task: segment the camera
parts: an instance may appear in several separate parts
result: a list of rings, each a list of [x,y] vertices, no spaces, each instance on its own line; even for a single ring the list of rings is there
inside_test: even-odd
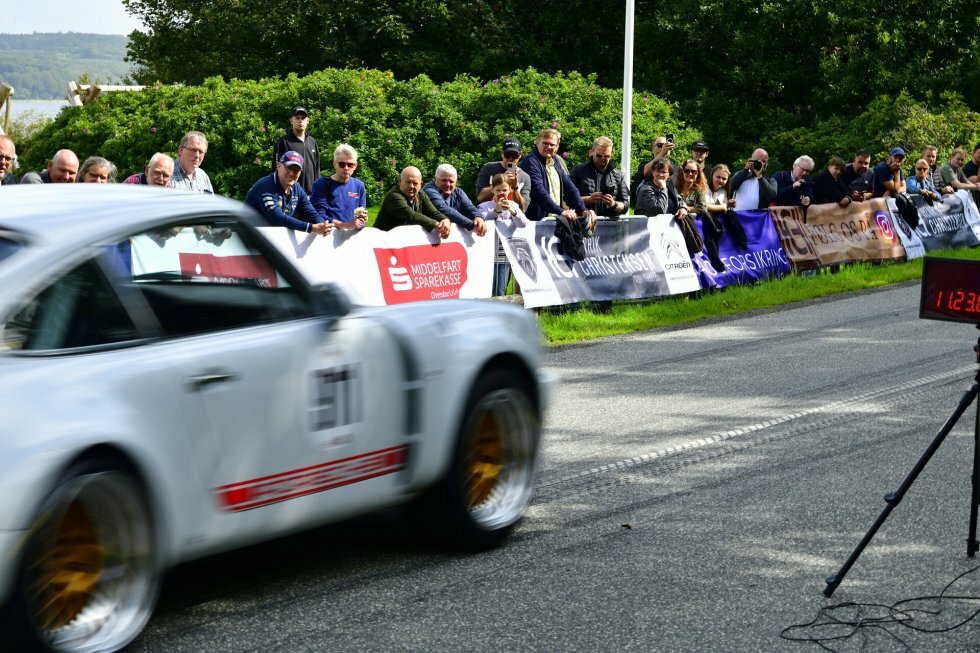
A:
[[[748,163],[751,163],[752,167],[755,171],[757,171],[761,170],[763,166],[763,162],[760,160],[753,159],[749,159]]]

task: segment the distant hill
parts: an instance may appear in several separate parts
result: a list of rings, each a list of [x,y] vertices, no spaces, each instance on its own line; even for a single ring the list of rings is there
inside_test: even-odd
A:
[[[15,88],[15,99],[63,99],[66,95],[65,83],[86,74],[91,82],[122,84],[130,73],[131,65],[124,61],[128,37],[120,35],[69,33],[0,34],[0,82],[6,82]]]

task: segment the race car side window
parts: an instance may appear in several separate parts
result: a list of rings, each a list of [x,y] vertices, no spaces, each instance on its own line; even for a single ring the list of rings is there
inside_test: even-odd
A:
[[[118,343],[139,339],[138,333],[130,317],[94,259],[89,260],[59,277],[3,324],[0,346],[10,350],[45,351],[71,349]]]
[[[155,315],[166,336],[182,336],[269,323],[310,316],[309,303],[288,282],[265,255],[250,244],[237,222],[214,222],[178,225],[139,234],[114,248],[115,267],[122,273],[123,282],[140,292]]]

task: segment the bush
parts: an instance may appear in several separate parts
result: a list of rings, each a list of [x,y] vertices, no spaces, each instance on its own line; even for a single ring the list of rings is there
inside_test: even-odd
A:
[[[970,153],[975,143],[980,142],[980,114],[969,109],[958,95],[951,93],[944,94],[935,105],[917,101],[904,92],[894,97],[880,96],[872,100],[864,111],[851,117],[838,116],[809,127],[774,133],[765,138],[771,157],[770,170],[788,169],[797,155],[808,154],[816,160],[816,170],[821,172],[830,156],[839,155],[849,162],[857,150],[865,149],[871,152],[873,164],[885,160],[891,147],[900,146],[907,152],[909,159],[918,159],[925,145],[934,145],[939,148],[939,163],[946,161],[955,147],[965,147]]]
[[[209,137],[209,150],[203,166],[220,193],[241,199],[257,178],[272,169],[272,144],[288,127],[289,110],[299,104],[311,112],[311,132],[321,147],[321,163],[329,171],[333,147],[344,141],[358,149],[360,166],[357,175],[368,187],[369,203],[377,204],[405,165],[417,165],[428,180],[439,163],[449,162],[459,170],[459,185],[470,194],[481,164],[496,159],[505,136],[514,135],[529,153],[539,130],[553,125],[563,133],[561,149],[573,165],[584,159],[595,136],[606,135],[620,142],[622,91],[598,87],[593,76],[585,77],[577,73],[547,75],[528,68],[485,83],[466,75],[439,86],[423,75],[404,81],[396,81],[390,72],[364,69],[328,69],[303,77],[249,81],[210,78],[200,86],[155,86],[143,91],[105,94],[91,105],[66,110],[26,142],[17,144],[23,170],[39,169],[56,149],[71,148],[83,159],[95,153],[115,162],[123,174],[142,170],[151,155],[158,150],[175,155],[178,141],[187,130],[198,129]],[[649,156],[649,146],[657,135],[672,131],[682,151],[701,136],[699,131],[678,121],[673,106],[649,94],[635,92],[633,103],[633,161]]]

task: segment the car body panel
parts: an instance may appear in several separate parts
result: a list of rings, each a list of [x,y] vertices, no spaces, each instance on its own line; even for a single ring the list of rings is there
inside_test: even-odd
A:
[[[18,547],[49,490],[71,462],[95,448],[117,452],[137,469],[148,493],[156,527],[158,552],[164,566],[405,501],[439,481],[446,472],[471,386],[487,365],[511,366],[528,379],[529,391],[544,411],[553,379],[537,372],[542,344],[533,314],[498,302],[450,300],[381,307],[355,307],[345,314],[320,315],[316,307],[316,293],[267,242],[262,249],[310,302],[310,316],[177,337],[154,337],[152,326],[130,341],[78,350],[34,352],[0,350],[0,492],[7,499],[0,503],[0,603],[9,594]],[[0,211],[0,231],[12,231],[29,244],[0,263],[0,325],[55,278],[100,254],[107,245],[144,229],[220,215],[252,231],[264,222],[246,206],[223,198],[138,188],[35,188],[6,189]]]

